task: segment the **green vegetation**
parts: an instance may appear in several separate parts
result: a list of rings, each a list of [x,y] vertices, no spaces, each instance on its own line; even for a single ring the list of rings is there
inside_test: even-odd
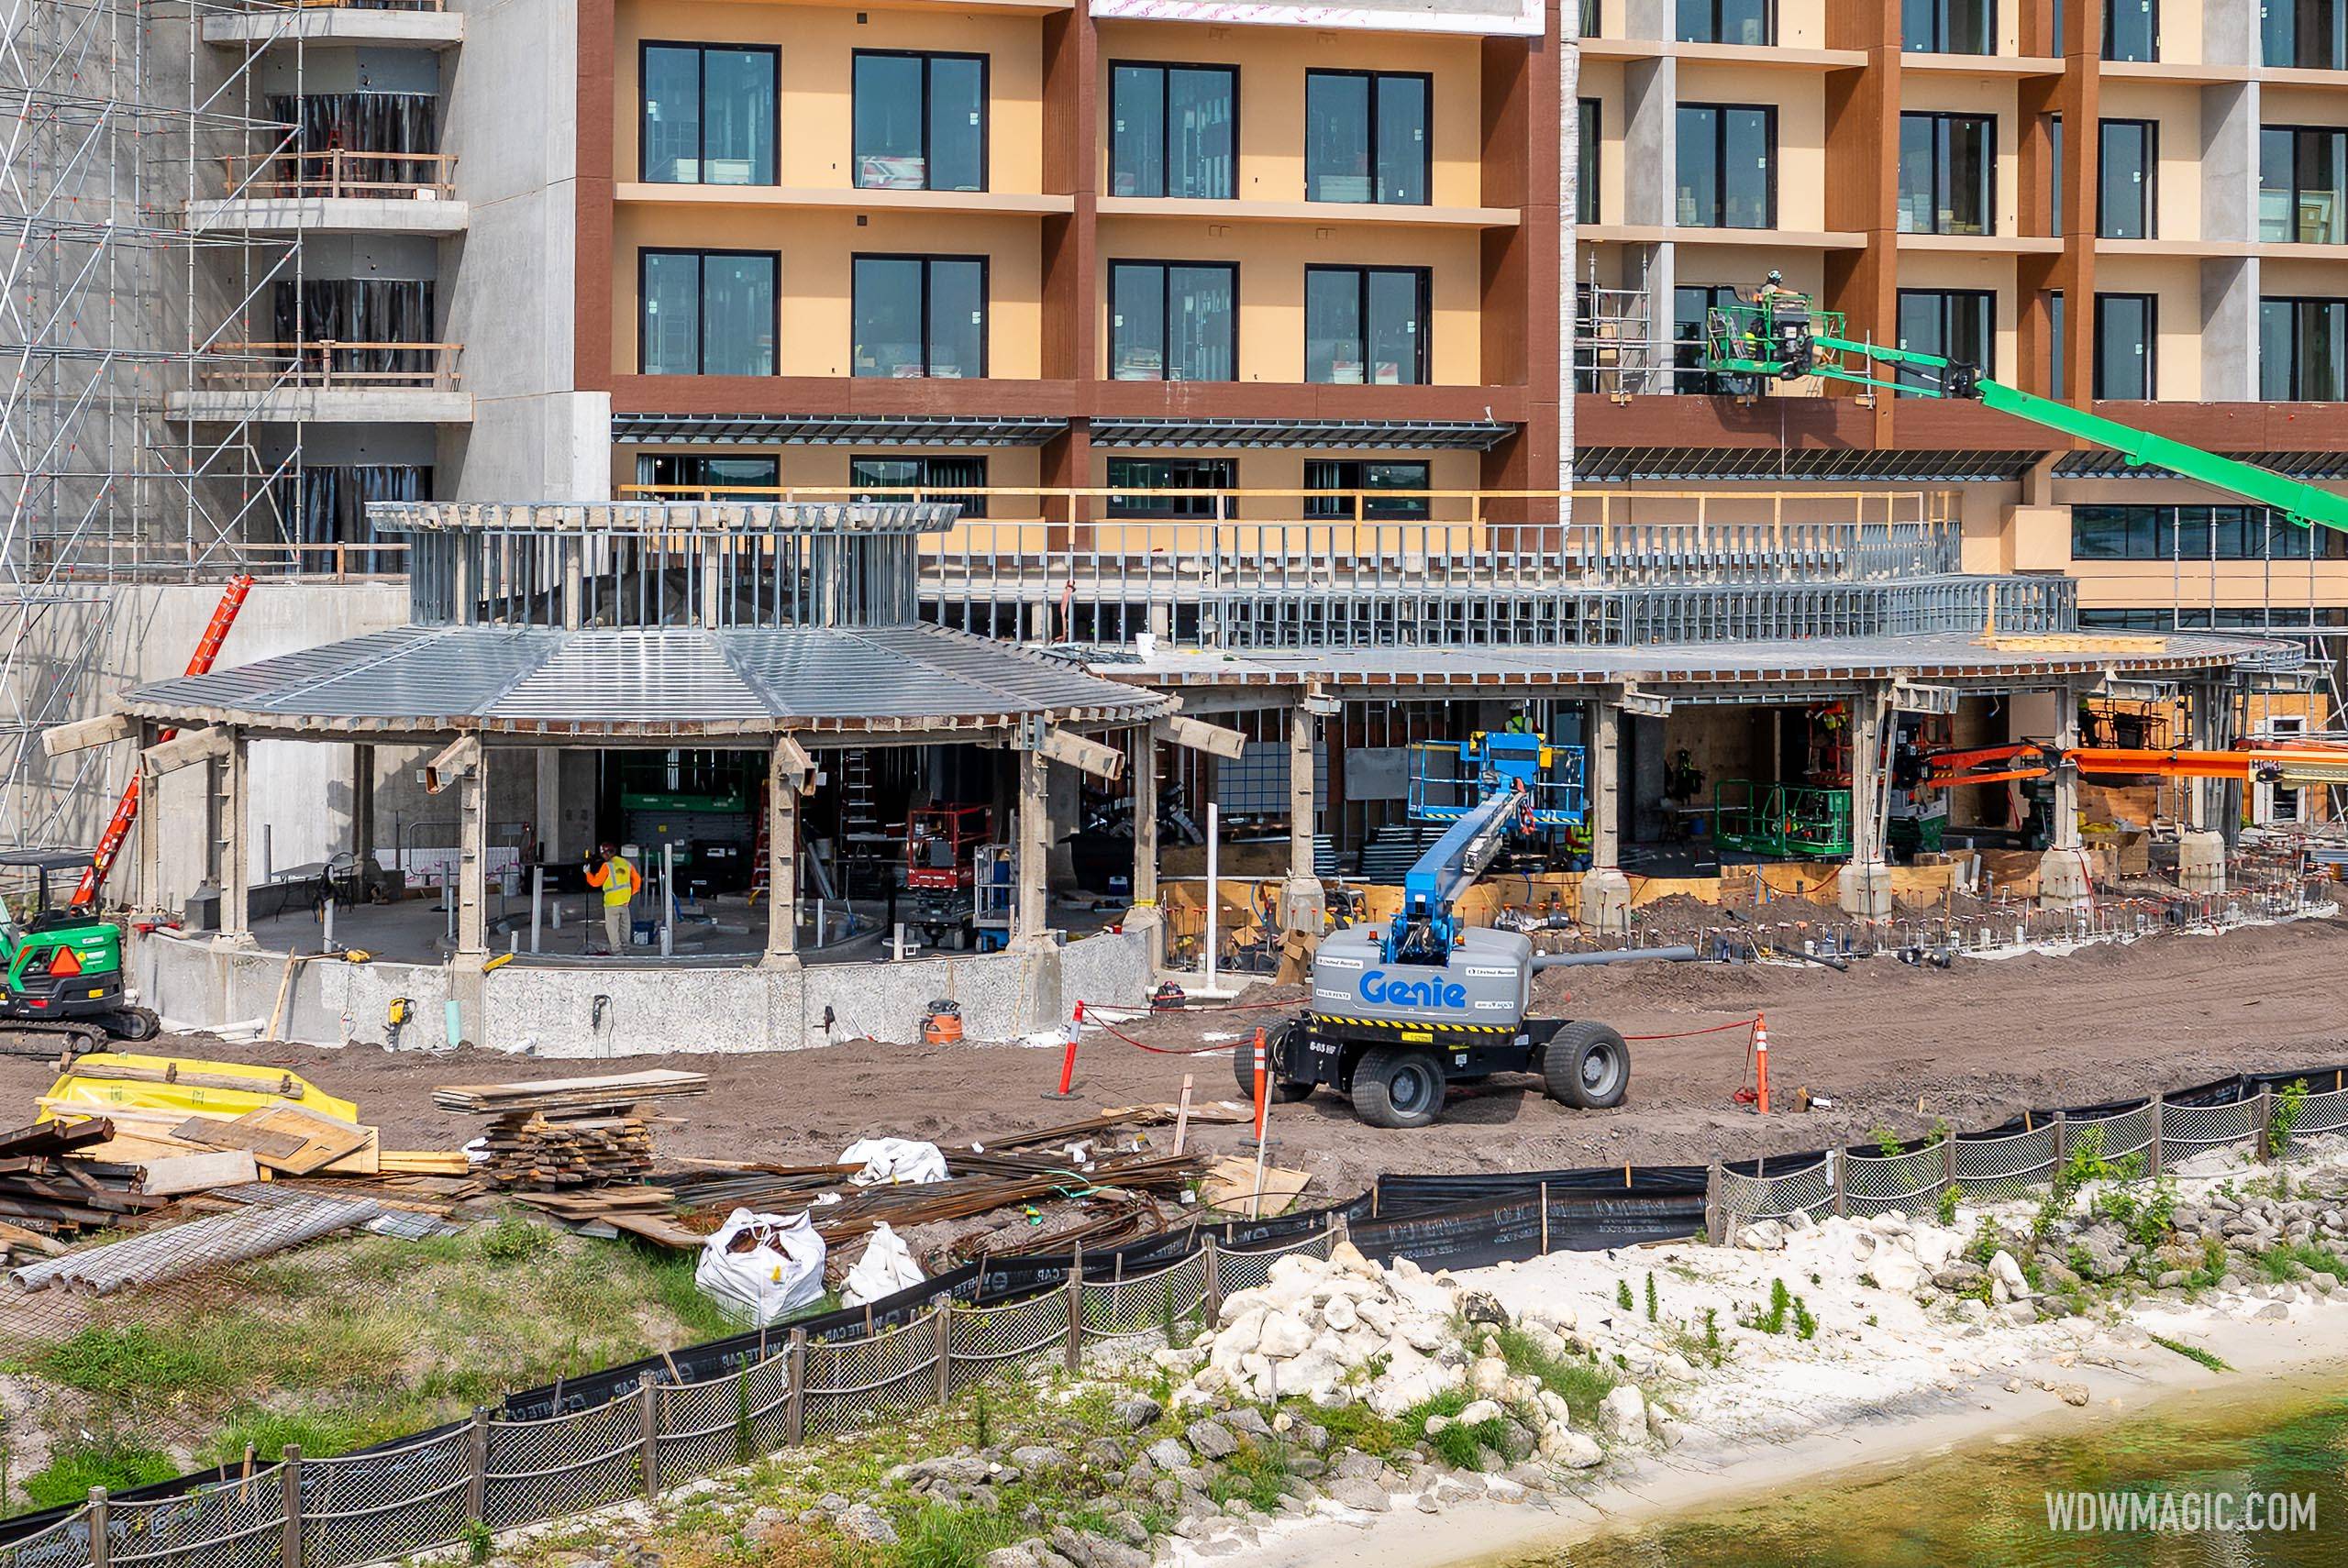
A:
[[[180,1474],[180,1466],[157,1451],[109,1435],[94,1440],[78,1438],[52,1448],[47,1467],[23,1478],[20,1489],[35,1508],[76,1505],[85,1500],[93,1487],[104,1486],[114,1491],[170,1479]]]
[[[1939,1224],[1944,1228],[1953,1228],[1955,1222],[1957,1209],[1963,1196],[1961,1185],[1952,1182],[1942,1190],[1936,1200],[1936,1217]]]
[[[2205,1349],[2156,1333],[2148,1336],[2152,1342],[2176,1353],[2216,1372],[2230,1372],[2233,1370],[2228,1363],[2215,1353]]]
[[[899,1527],[899,1540],[884,1554],[891,1568],[980,1568],[988,1553],[1018,1539],[1022,1531],[1021,1521],[994,1511],[933,1503],[922,1507]]]
[[[2268,1132],[2268,1149],[2273,1158],[2280,1159],[2287,1153],[2292,1137],[2310,1093],[2304,1078],[2297,1080],[2276,1095]]]
[[[2318,1272],[2330,1274],[2340,1279],[2348,1280],[2348,1261],[2330,1249],[2312,1242],[2276,1244],[2258,1254],[2257,1264],[2272,1282],[2286,1283]]]
[[[1487,1447],[1498,1451],[1502,1440],[1502,1419],[1496,1417],[1472,1425],[1454,1422],[1425,1440],[1428,1448],[1446,1463],[1456,1469],[1474,1470],[1479,1468],[1479,1451]],[[1456,1418],[1477,1397],[1462,1387],[1441,1393],[1404,1412],[1400,1423],[1406,1433],[1423,1433],[1430,1417]]]
[[[1553,1355],[1544,1351],[1526,1331],[1514,1326],[1498,1330],[1495,1336],[1502,1358],[1514,1375],[1538,1377],[1541,1386],[1565,1399],[1575,1425],[1586,1429],[1596,1421],[1600,1404],[1620,1381],[1606,1366],[1593,1359]]]
[[[1895,1158],[1906,1152],[1903,1143],[1895,1132],[1886,1125],[1879,1125],[1871,1130],[1869,1136],[1876,1144],[1880,1155],[1885,1158]]]
[[[1658,1295],[1654,1271],[1648,1270],[1645,1276],[1645,1316],[1650,1323],[1658,1321],[1659,1303]]]
[[[1616,1291],[1616,1301],[1619,1309],[1627,1312],[1634,1309],[1634,1301],[1628,1279],[1623,1279],[1617,1281]]]
[[[1225,1462],[1223,1472],[1210,1484],[1209,1494],[1220,1504],[1241,1498],[1257,1511],[1267,1513],[1276,1510],[1292,1480],[1289,1446],[1278,1439],[1265,1440],[1242,1435],[1236,1452]],[[1483,1424],[1496,1429],[1497,1421]]]

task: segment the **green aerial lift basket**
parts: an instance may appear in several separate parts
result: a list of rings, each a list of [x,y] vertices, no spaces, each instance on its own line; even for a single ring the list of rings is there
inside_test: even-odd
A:
[[[1853,849],[1851,790],[1844,789],[1725,779],[1714,787],[1713,837],[1716,847],[1771,859],[1804,858],[1847,859]]]

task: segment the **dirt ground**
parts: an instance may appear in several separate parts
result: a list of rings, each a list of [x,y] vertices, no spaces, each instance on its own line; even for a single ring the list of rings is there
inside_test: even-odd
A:
[[[1372,1131],[1327,1094],[1274,1110],[1272,1162],[1312,1173],[1310,1201],[1352,1195],[1381,1170],[1406,1173],[1687,1162],[1862,1142],[1877,1124],[1911,1136],[1941,1116],[1961,1128],[1994,1123],[2023,1107],[2078,1103],[2186,1086],[2229,1073],[2347,1063],[2348,920],[2331,919],[2208,935],[2172,934],[2065,955],[1963,961],[1945,972],[1877,958],[1841,973],[1817,967],[1659,964],[1552,972],[1542,980],[1547,1008],[1611,1022],[1634,1038],[1631,1097],[1614,1112],[1573,1112],[1545,1099],[1530,1078],[1499,1078],[1455,1095],[1442,1121],[1417,1132]],[[1150,1054],[1094,1030],[1083,1039],[1074,1098],[1052,1099],[1060,1052],[1013,1045],[903,1046],[859,1043],[781,1055],[698,1055],[666,1059],[713,1075],[709,1096],[669,1103],[682,1121],[659,1132],[663,1154],[795,1163],[833,1158],[854,1138],[892,1133],[953,1144],[1081,1118],[1104,1106],[1173,1099],[1188,1072],[1203,1099],[1235,1098],[1228,1047],[1194,1056]],[[149,1047],[288,1066],[357,1103],[390,1147],[455,1148],[477,1125],[431,1106],[433,1085],[573,1076],[600,1070],[602,1062],[217,1043],[199,1039]],[[1150,1019],[1124,1027],[1136,1040],[1174,1051],[1240,1036],[1279,1010],[1237,1010]],[[1681,1034],[1756,1013],[1767,1015],[1776,1114],[1765,1120],[1730,1099],[1747,1074],[1747,1031]],[[45,1088],[52,1074],[36,1062],[0,1056],[0,1123]],[[1205,1127],[1196,1137],[1211,1152],[1246,1149],[1242,1128]],[[1833,1111],[1790,1113],[1794,1089],[1803,1087],[1835,1101]],[[650,1057],[611,1062],[615,1070],[655,1065]]]

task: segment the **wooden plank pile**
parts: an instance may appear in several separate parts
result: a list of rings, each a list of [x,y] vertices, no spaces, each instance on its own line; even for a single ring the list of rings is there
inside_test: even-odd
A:
[[[0,1222],[7,1226],[0,1240],[11,1259],[48,1250],[29,1237],[73,1237],[84,1231],[123,1227],[171,1201],[169,1197],[144,1191],[138,1166],[79,1157],[78,1152],[106,1143],[115,1134],[111,1122],[99,1118],[71,1124],[45,1122],[0,1132]]]
[[[434,1101],[444,1110],[493,1118],[481,1142],[488,1155],[479,1173],[498,1187],[543,1193],[639,1183],[654,1167],[653,1127],[659,1119],[650,1101],[707,1092],[707,1075],[658,1068],[637,1073],[507,1084],[443,1086],[434,1088]]]

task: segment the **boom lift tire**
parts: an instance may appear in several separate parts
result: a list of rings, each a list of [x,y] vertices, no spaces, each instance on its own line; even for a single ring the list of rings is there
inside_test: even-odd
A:
[[[1587,1020],[1571,1022],[1557,1032],[1545,1049],[1542,1067],[1549,1097],[1569,1107],[1590,1110],[1611,1109],[1623,1103],[1631,1074],[1627,1044],[1618,1031],[1603,1023]]]
[[[1351,1083],[1351,1101],[1357,1118],[1368,1125],[1388,1129],[1414,1129],[1432,1124],[1443,1108],[1446,1085],[1443,1070],[1433,1055],[1423,1050],[1398,1045],[1379,1045],[1368,1050],[1356,1066]]]
[[[1312,1083],[1282,1079],[1279,1071],[1288,1033],[1293,1027],[1292,1022],[1282,1022],[1266,1030],[1268,1066],[1267,1094],[1273,1103],[1292,1103],[1302,1100],[1312,1092]],[[1235,1076],[1242,1102],[1252,1105],[1255,1092],[1253,1039],[1240,1042],[1232,1052]]]

